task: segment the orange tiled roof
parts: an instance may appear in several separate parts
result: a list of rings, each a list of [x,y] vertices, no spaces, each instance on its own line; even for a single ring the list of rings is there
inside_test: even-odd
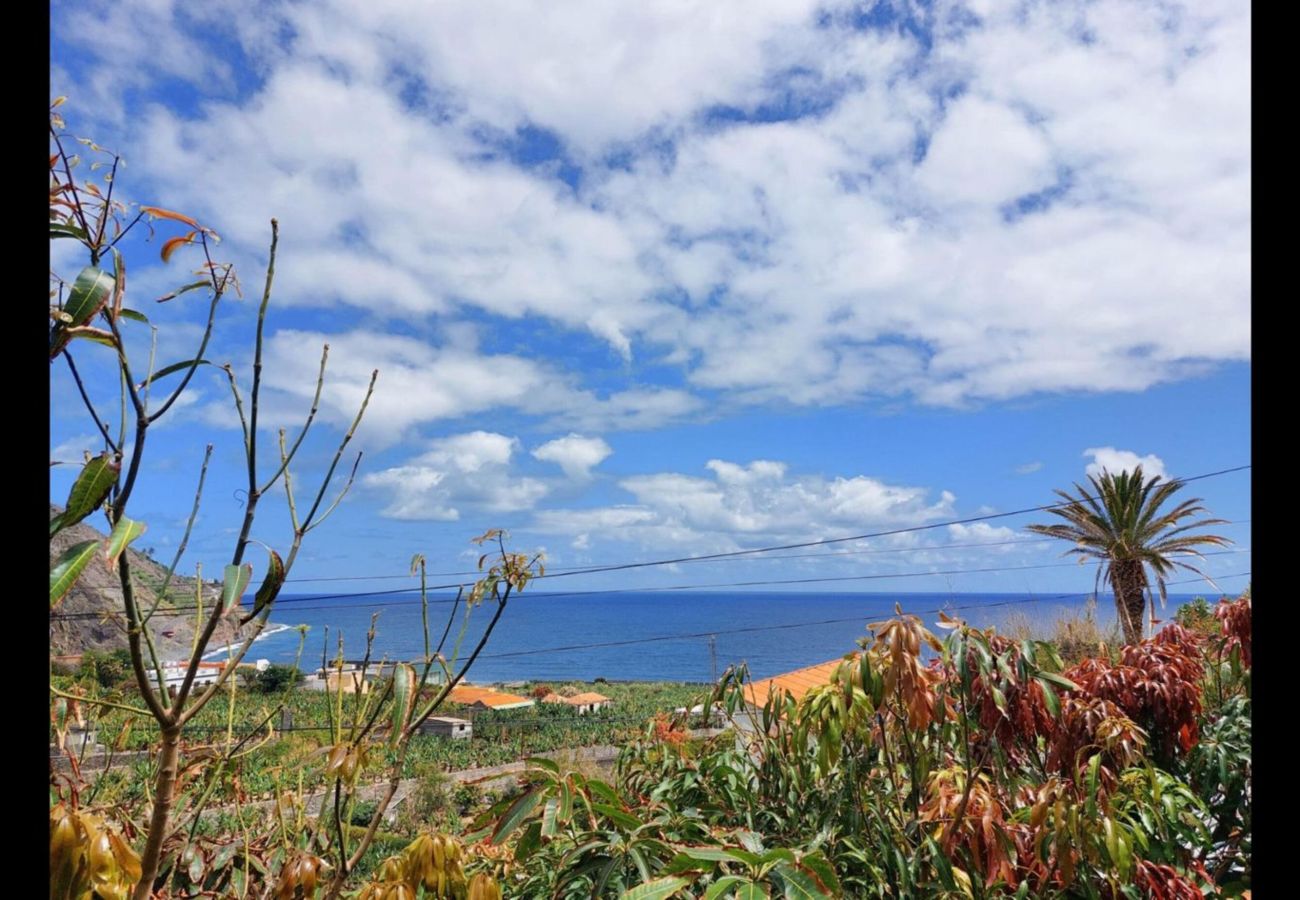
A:
[[[495,709],[534,704],[531,699],[486,688],[468,685],[459,685],[450,692],[447,699],[454,704],[471,705],[479,703],[491,709]]]
[[[584,692],[567,698],[567,702],[575,705],[596,703],[609,702],[610,698],[604,696],[594,692]]]
[[[789,692],[797,702],[812,688],[827,684],[835,670],[846,657],[836,659],[747,684],[744,689],[746,700],[751,706],[763,706],[774,693]]]

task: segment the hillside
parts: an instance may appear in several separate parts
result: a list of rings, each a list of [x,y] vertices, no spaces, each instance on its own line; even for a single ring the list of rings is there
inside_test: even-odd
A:
[[[127,645],[124,626],[122,593],[117,576],[102,559],[96,559],[88,566],[77,583],[59,605],[51,610],[51,655],[77,655],[90,650],[109,650]],[[163,659],[187,658],[193,638],[196,578],[175,576],[168,590],[170,601],[165,601],[149,625]],[[140,603],[146,609],[152,605],[166,574],[166,568],[142,553],[127,549]],[[89,540],[105,540],[106,534],[87,524],[93,517],[59,532],[50,541],[50,564],[71,545]],[[239,631],[235,611],[219,626],[211,644],[213,651],[237,638]],[[204,582],[203,589],[205,610],[214,609],[220,593],[220,582]],[[179,604],[188,614],[163,614],[162,610],[174,610]],[[51,517],[62,509],[51,503]]]

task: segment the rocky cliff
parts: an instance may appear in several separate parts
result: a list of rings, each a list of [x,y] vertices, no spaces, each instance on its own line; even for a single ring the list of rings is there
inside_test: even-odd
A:
[[[79,654],[89,650],[109,650],[127,645],[122,593],[117,573],[111,571],[101,556],[90,563],[69,593],[51,612],[51,656]],[[169,584],[167,595],[149,625],[160,654],[165,659],[188,658],[193,641],[198,584],[195,578],[176,575]],[[166,577],[166,567],[140,552],[127,549],[139,605],[145,610],[152,606]],[[102,513],[97,512],[82,522],[58,532],[50,541],[50,564],[71,545],[90,540],[104,540],[106,535],[87,523],[102,519]],[[240,613],[236,608],[219,626],[210,646],[215,651],[240,636],[237,620]],[[202,587],[205,621],[220,599],[220,582],[205,582]],[[58,506],[51,504],[51,517],[62,511]]]

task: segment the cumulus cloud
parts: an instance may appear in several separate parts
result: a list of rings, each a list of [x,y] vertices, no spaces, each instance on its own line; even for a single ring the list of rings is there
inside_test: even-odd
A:
[[[1122,472],[1131,471],[1141,465],[1145,476],[1150,477],[1154,476],[1167,477],[1165,465],[1161,458],[1153,454],[1141,456],[1130,450],[1119,450],[1110,446],[1100,448],[1090,448],[1084,451],[1084,457],[1091,457],[1093,461],[1086,466],[1086,473],[1090,476],[1099,477],[1106,471],[1117,474]]]
[[[389,502],[380,514],[393,519],[454,521],[460,519],[462,506],[489,512],[502,512],[533,507],[548,491],[547,485],[537,479],[514,476],[510,470],[511,459],[518,446],[518,440],[498,433],[475,431],[433,441],[426,452],[404,464],[364,476],[361,484],[389,497]]]
[[[950,524],[945,528],[952,543],[990,543],[1016,540],[1019,536],[1014,529],[1004,526],[998,526],[983,522],[967,524]]]
[[[584,437],[573,432],[564,437],[551,440],[539,446],[532,451],[532,457],[557,464],[570,479],[581,480],[590,477],[591,469],[610,456],[613,452],[611,447],[600,437]]]
[[[387,322],[544,321],[579,343],[593,342],[626,364],[655,363],[656,384],[629,382],[602,396],[562,376],[564,349],[547,358],[463,349],[417,360],[394,343],[404,384],[460,368],[465,398],[434,395],[431,409],[447,411],[518,405],[536,389],[562,428],[647,427],[713,406],[846,404],[875,399],[957,407],[1048,391],[1136,391],[1250,357],[1250,7],[1228,2],[1146,5],[1121,2],[946,5],[923,13],[895,4],[916,28],[864,26],[845,4],[644,3],[624,10],[602,3],[518,4],[507,18],[483,3],[410,5],[350,0],[276,6],[220,24],[256,76],[241,82],[217,46],[201,39],[214,17],[161,0],[81,6],[56,21],[60,41],[111,48],[56,74],[88,88],[106,71],[195,80],[207,102],[177,110],[168,94],[122,118],[121,146],[162,196],[218,225],[238,261],[260,260],[270,214],[282,220],[279,300],[298,307],[356,309],[376,332]],[[398,429],[443,413],[411,412],[405,395],[375,416]]]
[[[636,388],[601,396],[579,387],[572,376],[536,360],[517,355],[483,353],[471,346],[433,343],[401,335],[362,330],[335,334],[286,329],[274,333],[267,346],[266,385],[279,394],[268,399],[270,419],[295,422],[310,403],[319,370],[318,348],[327,343],[330,348],[325,382],[321,397],[322,416],[340,426],[352,422],[374,370],[381,370],[361,428],[372,442],[387,443],[398,439],[417,426],[466,416],[496,408],[509,408],[567,423],[581,422],[609,429],[656,427],[695,411],[699,402],[672,389]]]
[[[623,478],[619,485],[635,499],[635,503],[587,509],[549,509],[536,512],[533,525],[536,531],[576,536],[589,535],[663,548],[691,545],[703,549],[734,549],[742,539],[747,545],[829,537],[877,528],[907,527],[953,516],[956,496],[944,490],[934,500],[926,488],[892,485],[870,476],[834,477],[815,475],[791,476],[785,463],[761,460],[743,464],[711,459],[706,465],[710,478],[669,471]]]
[[[104,443],[101,436],[83,433],[71,437],[50,448],[50,460],[73,466],[77,466],[82,463],[86,452],[96,455],[103,450]]]

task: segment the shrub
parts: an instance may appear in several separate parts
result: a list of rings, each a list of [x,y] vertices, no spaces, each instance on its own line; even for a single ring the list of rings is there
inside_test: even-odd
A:
[[[258,673],[255,678],[253,684],[254,689],[262,693],[269,694],[278,693],[297,686],[305,680],[303,673],[295,667],[291,666],[273,664],[263,671]]]
[[[84,654],[77,674],[81,677],[95,679],[102,688],[115,688],[132,675],[130,653],[122,647],[105,653],[98,651],[88,651]]]
[[[1175,612],[1174,621],[1182,627],[1201,635],[1213,635],[1219,633],[1219,625],[1214,613],[1214,610],[1205,598],[1198,596],[1188,603],[1183,605]]]

